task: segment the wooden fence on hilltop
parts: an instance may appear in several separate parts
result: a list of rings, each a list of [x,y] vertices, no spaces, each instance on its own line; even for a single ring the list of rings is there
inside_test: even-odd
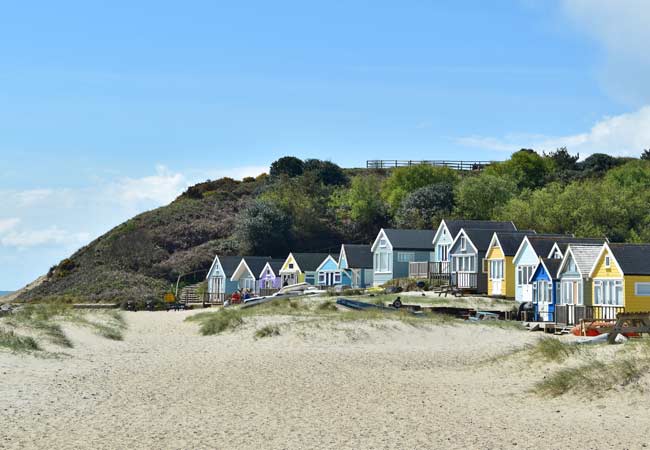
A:
[[[418,165],[429,165],[439,167],[446,167],[460,171],[481,171],[486,167],[494,163],[494,161],[470,161],[436,160],[367,160],[366,169],[386,169],[400,167],[408,167]]]

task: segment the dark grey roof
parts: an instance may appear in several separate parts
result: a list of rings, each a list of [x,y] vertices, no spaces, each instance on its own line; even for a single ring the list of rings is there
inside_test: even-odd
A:
[[[330,253],[292,253],[293,257],[300,268],[303,272],[311,271],[315,271],[320,265],[327,257]],[[336,256],[332,258],[336,260]]]
[[[542,235],[530,236],[528,239],[533,248],[539,257],[546,257],[549,253],[556,242],[563,254],[569,244],[574,243],[604,243],[605,239],[591,238],[579,238],[569,235]]]
[[[224,271],[226,278],[230,279],[242,259],[242,256],[219,256],[219,260],[221,264],[222,270]]]
[[[433,240],[435,233],[433,230],[421,230],[399,229],[384,229],[384,231],[389,240],[392,245],[393,249],[426,250],[433,251]]]
[[[275,275],[278,275],[283,265],[285,260],[275,259],[274,259],[269,262],[269,264]]]
[[[468,237],[471,242],[476,248],[480,252],[484,252],[488,250],[492,237],[494,233],[494,230],[476,229],[463,229],[465,233]]]
[[[553,279],[557,279],[558,277],[558,272],[562,261],[561,259],[547,258],[543,258],[542,260],[544,265],[546,268],[552,280]]]
[[[444,221],[452,237],[455,237],[461,229],[483,229],[495,231],[516,231],[517,229],[513,222],[505,222],[481,220],[449,220],[445,219]]]
[[[264,268],[267,262],[269,262],[273,259],[270,257],[248,256],[241,258],[244,260],[254,276],[257,279]]]
[[[526,236],[534,235],[537,233],[533,230],[522,230],[524,231],[510,232],[496,232],[497,238],[500,244],[502,250],[505,256],[514,256],[521,243]]]
[[[615,258],[625,275],[650,275],[650,244],[608,244]]]
[[[347,258],[347,264],[349,268],[373,268],[373,256],[371,250],[371,245],[342,244]]]

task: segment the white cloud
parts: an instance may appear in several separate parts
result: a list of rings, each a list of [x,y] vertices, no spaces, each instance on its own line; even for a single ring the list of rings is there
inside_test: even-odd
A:
[[[462,137],[456,141],[462,145],[493,150],[513,152],[521,148],[531,148],[541,151],[552,151],[559,147],[567,147],[571,153],[580,153],[581,158],[593,153],[600,152],[623,156],[639,156],[643,149],[650,148],[650,106],[646,106],[635,112],[605,118],[596,123],[589,131],[579,134],[555,137],[538,135],[507,135],[501,138],[476,136]]]
[[[89,233],[80,232],[74,233],[53,226],[45,229],[18,231],[12,231],[4,235],[0,236],[0,245],[7,247],[15,247],[21,249],[33,247],[57,245],[81,245],[87,243],[90,239]]]
[[[0,219],[0,235],[14,228],[19,224],[20,220],[21,219],[15,218],[9,218],[5,219]]]
[[[178,173],[173,173],[164,166],[160,165],[156,167],[156,174],[139,178],[124,178],[112,184],[108,187],[108,192],[113,195],[117,196],[119,202],[121,202],[126,206],[131,206],[144,203],[149,203],[160,205],[170,202],[188,187],[188,182],[182,174]]]
[[[636,107],[650,103],[650,85],[646,82],[650,77],[650,53],[647,46],[650,41],[650,2],[646,0],[561,0],[562,10],[575,26],[602,46],[605,52],[603,63],[599,69],[603,85],[609,94],[631,106]]]

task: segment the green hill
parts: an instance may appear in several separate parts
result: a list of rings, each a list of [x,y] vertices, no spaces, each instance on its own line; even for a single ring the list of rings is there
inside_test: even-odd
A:
[[[61,299],[78,302],[122,302],[128,300],[159,299],[180,274],[194,273],[182,279],[188,283],[202,279],[216,254],[251,254],[284,257],[291,251],[338,251],[341,243],[371,242],[381,227],[434,228],[442,217],[513,220],[519,228],[554,233],[574,233],[578,236],[606,236],[615,241],[650,241],[650,161],[616,158],[596,153],[580,163],[563,148],[549,155],[540,155],[530,150],[517,151],[509,160],[490,166],[485,171],[460,173],[449,169],[424,166],[386,170],[343,169],[327,161],[282,158],[271,165],[270,174],[237,181],[228,178],[202,183],[190,188],[169,205],[141,214],[111,230],[52,268],[42,283],[20,294],[19,299],[28,301]]]

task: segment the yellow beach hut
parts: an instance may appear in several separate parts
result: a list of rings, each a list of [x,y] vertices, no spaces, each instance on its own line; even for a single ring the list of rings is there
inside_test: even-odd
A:
[[[513,232],[495,232],[492,236],[485,258],[485,269],[488,275],[488,295],[498,297],[515,298],[515,267],[513,263],[513,259],[519,247],[526,236],[535,234],[534,231],[526,230]]]
[[[650,244],[623,244],[605,243],[602,248],[591,271],[590,276],[593,280],[592,287],[592,295],[594,311],[594,318],[603,319],[615,319],[618,312],[643,312],[650,311]]]

